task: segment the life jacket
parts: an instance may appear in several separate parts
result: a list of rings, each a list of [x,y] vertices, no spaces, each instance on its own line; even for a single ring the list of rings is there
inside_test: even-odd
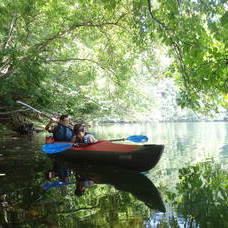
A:
[[[93,135],[89,133],[85,133],[85,135],[81,138],[83,139],[76,139],[76,143],[80,143],[89,144],[93,143],[90,141],[90,136],[91,136]]]
[[[63,125],[58,124],[58,125],[54,131],[53,136],[54,140],[57,141],[71,141],[72,138],[74,134],[72,129],[70,129],[70,128]]]

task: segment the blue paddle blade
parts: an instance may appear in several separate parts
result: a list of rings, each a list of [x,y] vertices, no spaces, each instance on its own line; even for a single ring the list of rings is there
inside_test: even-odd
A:
[[[149,174],[149,171],[145,171],[143,172],[139,172],[144,175],[146,174]]]
[[[74,183],[68,182],[54,181],[56,182],[49,183],[42,185],[42,188],[45,190],[47,190],[54,187],[62,186],[72,184]]]
[[[126,138],[126,140],[130,140],[130,141],[138,143],[141,142],[147,142],[148,141],[148,137],[147,136],[139,135],[133,135],[135,136],[130,136]]]
[[[46,144],[41,147],[43,152],[47,154],[53,154],[61,152],[71,148],[73,145],[73,143],[49,143],[51,144]]]

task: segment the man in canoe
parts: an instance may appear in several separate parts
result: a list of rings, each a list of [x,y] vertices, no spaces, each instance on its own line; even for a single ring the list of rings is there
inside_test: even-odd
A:
[[[51,133],[53,133],[53,137],[55,141],[64,141],[68,142],[72,141],[72,140],[74,133],[72,128],[71,128],[69,116],[67,115],[61,115],[58,122],[56,119],[51,119],[47,125],[46,124],[45,130],[46,130]],[[57,125],[55,126],[52,125],[55,123],[57,123]]]
[[[80,143],[89,144],[97,142],[97,141],[92,134],[87,133],[85,130],[85,128],[83,124],[75,124],[74,129],[74,135],[72,139],[72,142]]]

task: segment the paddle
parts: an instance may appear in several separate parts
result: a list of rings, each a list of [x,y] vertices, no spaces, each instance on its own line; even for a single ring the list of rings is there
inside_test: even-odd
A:
[[[50,119],[54,118],[52,116],[38,110],[25,103],[20,101],[16,101],[16,103],[20,104],[40,114],[41,114],[46,117]],[[72,129],[71,127],[67,126],[66,125],[67,128]],[[63,125],[61,123],[57,122],[58,124]]]
[[[50,119],[51,119],[53,118],[49,115],[36,109],[25,103],[20,101],[16,101],[16,103],[20,104],[40,114],[41,114]]]
[[[51,144],[46,144],[41,147],[43,152],[47,154],[53,154],[61,152],[71,148],[75,143],[49,143]],[[148,141],[148,137],[147,136],[139,135],[133,135],[135,136],[130,136],[126,138],[111,140],[109,141],[122,141],[127,140],[138,143],[141,142],[146,142]]]
[[[54,187],[63,186],[71,184],[75,184],[74,183],[68,182],[54,181],[54,182],[41,185],[43,186],[41,187],[45,190],[47,190]]]
[[[41,147],[42,151],[47,154],[53,154],[61,152],[71,148],[75,143],[49,143],[51,144],[46,144]]]
[[[127,140],[138,143],[142,142],[146,142],[148,141],[148,137],[147,136],[139,135],[132,135],[134,136],[130,136],[126,138],[117,139],[109,140],[110,141],[123,141]]]

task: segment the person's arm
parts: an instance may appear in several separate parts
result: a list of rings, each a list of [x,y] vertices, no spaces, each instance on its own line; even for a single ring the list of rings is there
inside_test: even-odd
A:
[[[45,130],[46,130],[51,133],[53,133],[54,129],[52,126],[52,124],[57,122],[57,120],[53,118],[53,120],[52,118],[46,126],[45,125]]]
[[[92,143],[94,143],[98,141],[99,140],[95,139],[93,135],[91,135],[87,138],[89,138],[89,142]]]

